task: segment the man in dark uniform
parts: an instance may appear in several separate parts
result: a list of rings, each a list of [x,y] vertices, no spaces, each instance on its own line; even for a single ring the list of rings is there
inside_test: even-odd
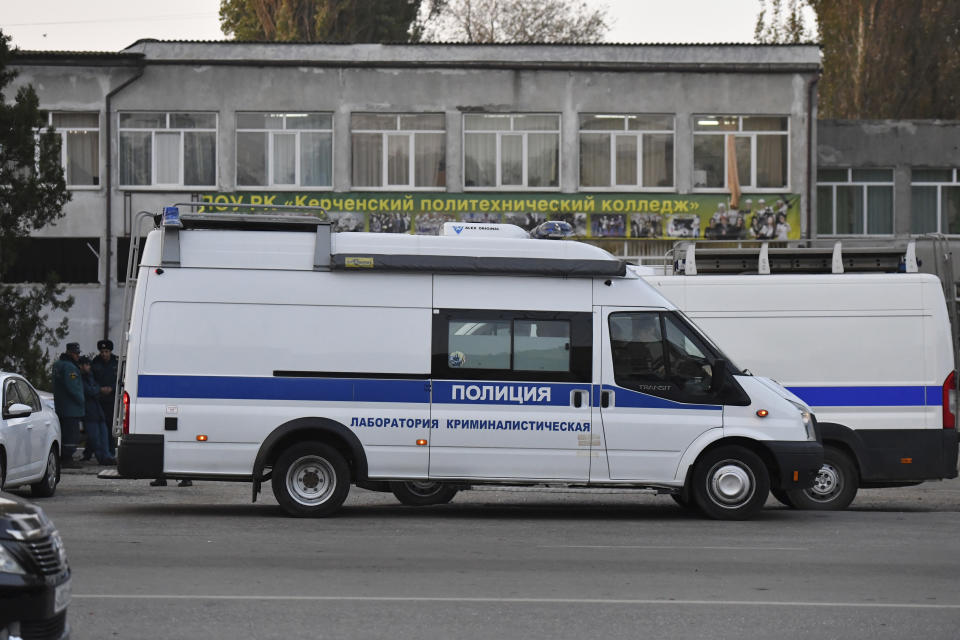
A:
[[[110,339],[104,339],[97,342],[98,356],[91,362],[91,370],[94,378],[100,389],[100,402],[106,424],[108,437],[108,451],[111,456],[116,456],[116,443],[112,433],[118,371],[118,357],[112,353],[114,345]]]
[[[61,457],[61,468],[81,468],[73,459],[73,455],[79,443],[81,421],[85,413],[84,392],[80,369],[77,364],[80,354],[80,343],[67,343],[66,350],[53,365],[53,387],[55,410],[60,423],[62,440]]]

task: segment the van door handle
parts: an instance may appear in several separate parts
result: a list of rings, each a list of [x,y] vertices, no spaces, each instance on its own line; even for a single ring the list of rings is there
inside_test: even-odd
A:
[[[601,392],[601,408],[607,408],[610,406],[610,402],[611,392],[605,390]]]
[[[576,408],[581,408],[583,404],[583,394],[586,392],[579,390],[575,390],[573,393],[573,406]]]

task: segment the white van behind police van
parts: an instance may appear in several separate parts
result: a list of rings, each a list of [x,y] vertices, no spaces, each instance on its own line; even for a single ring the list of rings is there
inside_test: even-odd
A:
[[[635,487],[659,490],[716,518],[746,518],[760,510],[771,487],[779,491],[809,488],[824,459],[809,407],[777,384],[742,373],[633,269],[601,249],[577,242],[533,239],[511,225],[449,225],[449,235],[429,237],[396,234],[334,233],[317,219],[268,216],[182,216],[174,208],[147,238],[135,289],[124,378],[124,413],[118,468],[124,478],[159,477],[253,481],[255,499],[262,481],[268,480],[282,509],[294,516],[325,516],[337,511],[352,484],[393,492],[404,504],[447,503],[461,487],[483,484]]]
[[[648,281],[721,345],[740,366],[771,376],[815,409],[826,461],[813,487],[803,490],[773,491],[778,499],[792,506],[819,509],[843,509],[853,500],[859,487],[905,486],[928,480],[957,477],[958,443],[956,424],[955,367],[949,319],[940,281],[934,275],[910,273],[856,273],[850,274],[778,275],[645,276]]]

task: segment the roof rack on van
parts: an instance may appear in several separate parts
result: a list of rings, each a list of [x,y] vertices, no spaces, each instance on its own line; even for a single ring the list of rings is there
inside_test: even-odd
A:
[[[179,207],[200,208],[210,204],[201,202],[175,203],[163,209],[163,213],[155,218],[155,222],[163,231],[161,247],[161,265],[169,267],[180,266],[179,229],[223,229],[257,231],[316,232],[316,239],[314,253],[314,270],[325,271],[330,269],[331,243],[331,224],[312,215],[260,214],[254,216],[247,214],[179,214]],[[314,211],[325,214],[324,210],[318,207],[305,207],[281,205],[240,204],[238,208],[255,210],[260,209],[288,211]]]
[[[788,273],[903,272],[914,273],[919,272],[915,241],[911,240],[906,247],[843,247],[839,240],[832,247],[783,247],[771,248],[767,242],[762,242],[759,247],[711,247],[709,242],[681,242],[672,249],[674,273],[680,275],[753,273],[757,274]],[[708,247],[697,247],[706,243]]]

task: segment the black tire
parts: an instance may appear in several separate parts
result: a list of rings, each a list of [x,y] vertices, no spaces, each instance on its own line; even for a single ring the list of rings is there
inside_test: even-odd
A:
[[[43,498],[52,497],[55,492],[60,478],[59,455],[55,446],[53,446],[48,453],[44,475],[38,482],[31,484],[32,497]]]
[[[429,506],[449,503],[458,492],[457,488],[445,483],[432,481],[409,481],[405,482],[390,482],[390,489],[394,495],[402,504],[410,506]]]
[[[742,520],[751,518],[762,509],[770,490],[769,472],[761,459],[754,452],[739,446],[724,446],[705,453],[696,464],[693,474],[691,496],[707,517],[720,520]]]
[[[6,464],[5,451],[0,449],[0,491],[5,490],[6,470]]]
[[[792,501],[790,497],[786,491],[779,489],[771,489],[771,493],[775,499],[785,506],[793,508],[795,506]]]
[[[697,506],[694,501],[689,498],[690,497],[683,493],[674,493],[669,495],[676,504],[685,509],[695,511],[697,510]]]
[[[308,441],[295,444],[282,452],[274,465],[271,482],[274,495],[283,510],[289,515],[296,517],[326,517],[336,512],[345,500],[350,488],[350,472],[346,460],[335,448],[320,442]]]
[[[834,447],[828,446],[824,448],[824,465],[818,473],[813,487],[805,490],[792,490],[787,493],[796,508],[808,510],[842,510],[848,507],[857,495],[859,483],[859,476],[856,466],[847,453]]]

